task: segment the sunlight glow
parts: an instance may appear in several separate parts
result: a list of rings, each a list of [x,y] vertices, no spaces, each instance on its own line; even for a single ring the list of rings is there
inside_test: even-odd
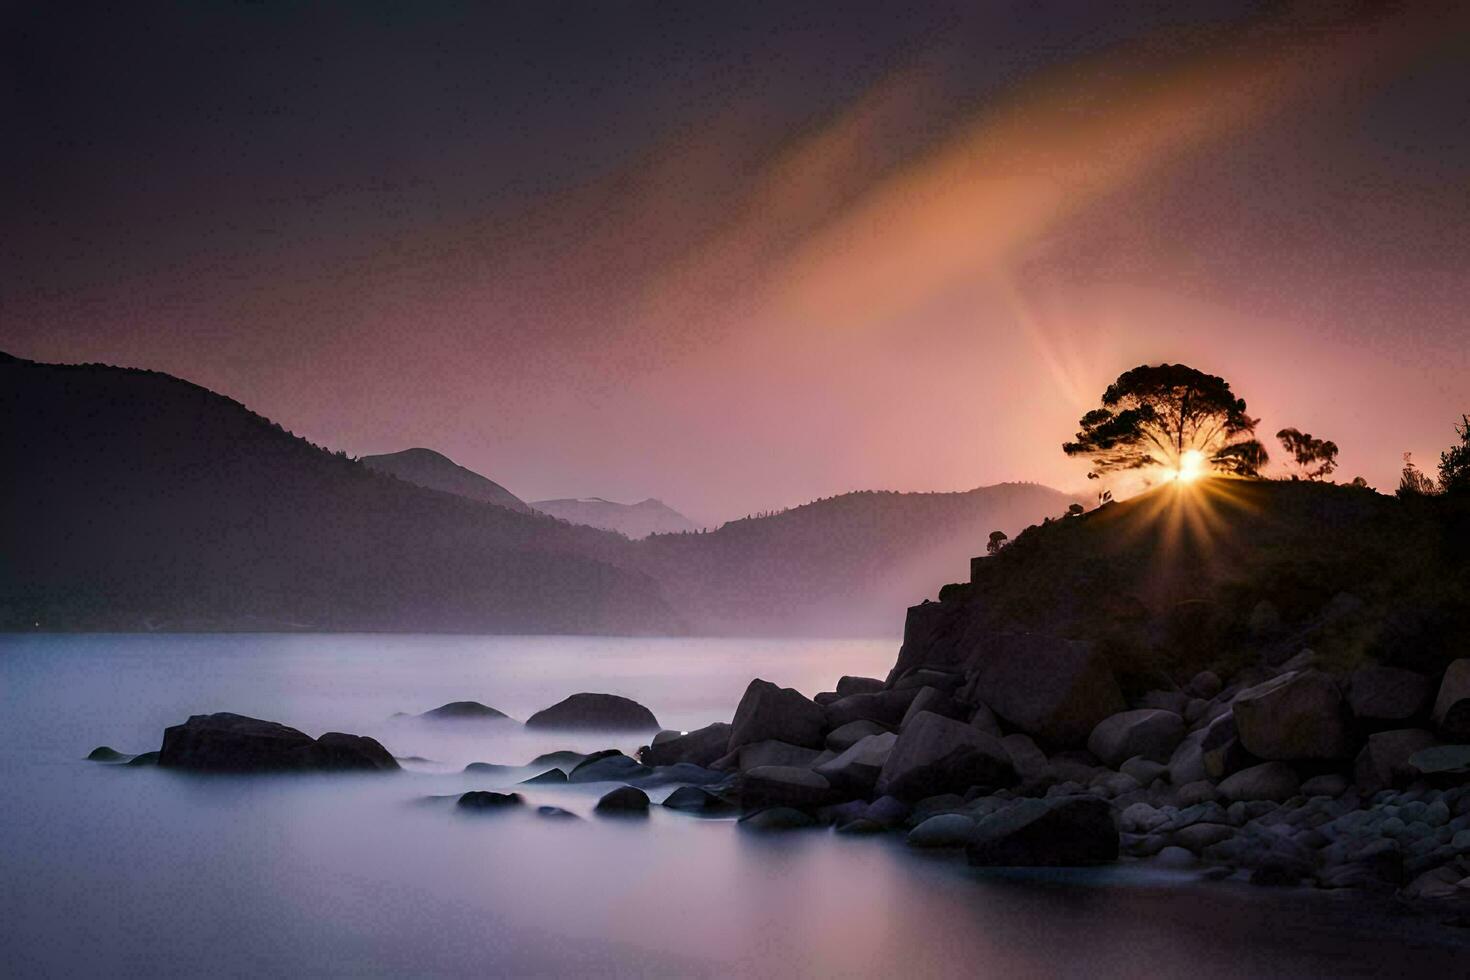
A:
[[[1176,478],[1179,482],[1188,483],[1194,481],[1205,474],[1207,466],[1206,456],[1198,450],[1191,449],[1184,452],[1180,458]]]

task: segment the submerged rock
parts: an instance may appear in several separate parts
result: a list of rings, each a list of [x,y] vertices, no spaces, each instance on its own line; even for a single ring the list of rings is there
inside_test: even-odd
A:
[[[720,813],[732,811],[734,806],[722,798],[703,789],[693,786],[682,786],[669,795],[661,804],[665,807],[683,812],[704,813]]]
[[[650,805],[649,797],[640,789],[630,786],[623,786],[609,792],[601,797],[595,807],[595,811],[602,814],[646,815]]]
[[[538,816],[549,819],[570,820],[579,820],[580,818],[576,814],[559,807],[547,805],[537,807],[537,812]]]
[[[737,824],[744,829],[759,831],[773,831],[811,828],[818,825],[816,818],[800,810],[783,806],[777,806],[754,813],[741,818]]]
[[[431,721],[507,721],[511,719],[506,714],[496,709],[475,701],[455,701],[417,715],[419,719]]]
[[[457,804],[460,808],[477,811],[496,810],[518,807],[524,804],[524,798],[518,793],[504,793],[488,791],[472,791],[462,794],[458,799]]]
[[[568,781],[572,783],[580,783],[606,781],[621,781],[650,774],[654,771],[616,750],[607,750],[589,756],[568,773]]]
[[[906,837],[906,843],[911,846],[929,848],[964,847],[974,839],[977,823],[972,817],[958,813],[948,813],[929,817],[917,825]]]
[[[567,784],[569,780],[567,774],[559,768],[554,768],[521,781],[522,785],[527,785]]]
[[[333,771],[398,771],[398,763],[374,738],[330,732],[315,740],[292,727],[230,713],[191,716],[186,723],[167,728],[158,757],[159,766],[208,772]]]
[[[1112,809],[1106,801],[1089,796],[1047,799],[1025,799],[980,821],[966,852],[968,863],[977,866],[1072,866],[1091,865],[1116,861],[1119,851],[1119,834],[1113,822]]]
[[[157,751],[149,751],[133,757],[122,765],[132,767],[137,767],[155,765],[159,764],[160,753]]]
[[[558,703],[535,713],[525,723],[526,728],[572,730],[629,731],[655,731],[661,728],[652,712],[637,702],[617,695],[585,692],[571,695]]]
[[[99,746],[90,752],[85,758],[89,761],[94,761],[110,763],[128,762],[134,755],[122,753],[108,746]]]

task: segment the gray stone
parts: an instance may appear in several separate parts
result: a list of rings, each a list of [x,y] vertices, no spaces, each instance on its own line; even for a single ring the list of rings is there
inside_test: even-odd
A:
[[[1443,676],[1432,710],[1432,720],[1440,736],[1449,741],[1470,741],[1470,658],[1462,658],[1451,663]]]
[[[728,745],[730,751],[755,742],[776,740],[797,746],[819,749],[824,745],[824,733],[827,727],[825,709],[793,689],[780,687],[761,678],[750,682],[736,710]]]
[[[730,804],[720,797],[703,789],[693,786],[683,786],[678,788],[663,801],[662,805],[667,808],[689,813],[714,813],[725,812],[733,808]]]
[[[382,745],[372,738],[329,731],[316,740],[289,726],[224,712],[207,715],[192,715],[185,723],[166,728],[157,758],[159,767],[208,772],[336,771],[397,771],[400,765]]]
[[[864,818],[885,827],[898,826],[906,820],[911,811],[910,805],[892,796],[883,796],[870,803],[863,814]]]
[[[1015,776],[1010,757],[1001,741],[962,723],[926,712],[912,719],[899,736],[883,766],[876,784],[877,793],[913,799],[949,791],[962,792],[972,786],[999,788],[1014,783]]]
[[[1202,852],[1206,847],[1234,837],[1237,829],[1227,824],[1201,822],[1192,824],[1174,831],[1170,839],[1173,844],[1187,849],[1196,854]]]
[[[1021,785],[1033,789],[1043,788],[1050,778],[1050,769],[1046,756],[1031,737],[1022,733],[1013,733],[1002,738],[1001,742],[1009,756]]]
[[[994,714],[985,704],[977,705],[970,718],[970,724],[978,730],[995,737],[1002,737],[1002,732],[999,723]]]
[[[522,806],[524,800],[518,793],[502,793],[486,791],[471,791],[463,794],[459,797],[457,803],[458,807],[472,811],[492,811]]]
[[[1242,770],[1225,779],[1219,786],[1219,793],[1231,802],[1268,800],[1280,802],[1296,796],[1300,791],[1300,782],[1294,770],[1284,762],[1272,761]]]
[[[809,768],[817,764],[822,753],[818,749],[803,747],[772,739],[740,746],[727,755],[716,761],[714,768],[727,770],[732,769],[745,770],[764,765],[796,766]]]
[[[1120,841],[1109,803],[1089,796],[1055,799],[1026,799],[979,822],[975,830],[975,837],[966,850],[968,863],[975,866],[1078,866],[1112,862],[1117,859]]]
[[[1197,864],[1197,859],[1194,853],[1185,848],[1177,846],[1166,846],[1159,850],[1155,859],[1160,866],[1180,868],[1191,867]]]
[[[606,753],[595,753],[573,768],[568,775],[568,781],[572,783],[581,783],[611,781],[622,781],[651,774],[653,770],[640,764],[635,760],[619,752],[614,751]]]
[[[1238,693],[1233,702],[1233,715],[1242,745],[1255,756],[1269,760],[1333,759],[1346,757],[1351,751],[1351,740],[1338,687],[1329,675],[1314,669],[1287,673]]]
[[[1219,795],[1217,787],[1212,783],[1206,780],[1198,780],[1181,786],[1176,794],[1179,804],[1186,807],[1202,803],[1215,801]]]
[[[1184,724],[1181,716],[1175,712],[1161,709],[1144,708],[1118,713],[1103,720],[1092,730],[1087,743],[1089,751],[1109,767],[1116,768],[1134,755],[1161,763],[1167,761],[1184,736]]]

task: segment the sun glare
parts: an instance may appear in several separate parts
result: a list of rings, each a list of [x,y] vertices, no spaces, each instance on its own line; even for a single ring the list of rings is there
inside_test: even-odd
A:
[[[1192,482],[1204,475],[1206,468],[1206,458],[1203,453],[1197,450],[1188,450],[1181,455],[1176,476],[1177,480],[1185,483]]]

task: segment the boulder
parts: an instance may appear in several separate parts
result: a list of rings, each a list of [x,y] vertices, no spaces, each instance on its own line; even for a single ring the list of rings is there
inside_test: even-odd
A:
[[[1002,787],[1014,783],[1015,773],[1004,745],[997,739],[963,723],[926,712],[915,717],[898,737],[882,768],[875,787],[879,794],[915,799],[946,792],[963,792],[973,786]]]
[[[692,786],[682,786],[672,792],[661,804],[665,807],[683,812],[711,814],[727,812],[733,808],[731,804],[720,797],[703,789]]]
[[[816,766],[813,771],[825,778],[834,788],[847,792],[865,796],[873,790],[879,776],[899,737],[893,733],[881,732],[866,737],[848,748],[835,758]]]
[[[518,793],[504,793],[485,791],[471,791],[463,794],[458,798],[457,805],[461,808],[475,811],[498,810],[522,806],[524,799]]]
[[[1051,780],[1051,770],[1046,756],[1031,737],[1022,733],[1013,733],[1000,739],[1009,757],[1022,787],[1032,791],[1044,789]]]
[[[1352,743],[1337,685],[1329,675],[1317,670],[1289,672],[1240,692],[1233,701],[1233,713],[1241,744],[1256,757],[1269,760],[1337,759],[1350,755]]]
[[[1207,731],[1202,729],[1189,733],[1180,743],[1171,755],[1168,764],[1168,779],[1174,786],[1181,786],[1209,778],[1204,763],[1202,745]]]
[[[503,721],[510,720],[507,715],[496,709],[475,701],[457,701],[448,703],[420,714],[417,718],[430,721]]]
[[[622,731],[632,732],[657,731],[661,727],[652,713],[645,707],[629,698],[603,693],[577,693],[530,716],[525,723],[525,727],[536,729]]]
[[[840,699],[857,694],[866,694],[880,692],[884,687],[884,683],[881,679],[859,676],[845,675],[839,679],[835,692]]]
[[[781,806],[777,806],[741,817],[738,824],[742,829],[757,831],[779,831],[811,828],[818,825],[816,818],[798,809]]]
[[[1186,690],[1197,698],[1207,700],[1214,698],[1223,690],[1223,684],[1220,677],[1213,671],[1205,670],[1198,673],[1186,684]]]
[[[840,753],[851,747],[859,741],[871,735],[881,734],[887,731],[885,727],[873,721],[861,720],[846,724],[828,733],[825,741],[826,749]]]
[[[1309,798],[1321,796],[1336,798],[1346,792],[1350,784],[1347,778],[1337,773],[1329,773],[1313,777],[1303,782],[1301,786],[1301,793]]]
[[[950,813],[928,817],[907,834],[906,841],[910,846],[929,848],[963,847],[970,843],[978,823],[967,815],[956,813]]]
[[[1185,848],[1197,855],[1209,846],[1234,837],[1237,829],[1227,824],[1204,822],[1199,822],[1174,830],[1170,838],[1173,845]]]
[[[728,743],[728,752],[758,741],[776,740],[793,745],[818,749],[822,748],[827,727],[824,709],[793,689],[780,687],[761,678],[750,682],[736,710]]]
[[[395,759],[373,738],[330,732],[315,740],[292,727],[230,713],[191,716],[186,723],[166,728],[158,759],[160,767],[215,772],[323,771],[390,771],[400,769]]]
[[[704,767],[711,767],[714,762],[727,753],[731,726],[726,723],[714,723],[703,728],[667,739],[657,739],[640,753],[640,761],[649,766],[659,766],[689,763]]]
[[[568,774],[568,781],[572,783],[583,783],[607,781],[622,781],[650,774],[652,770],[633,759],[615,750],[595,753],[573,768]]]
[[[729,778],[727,773],[704,768],[690,763],[677,763],[673,765],[655,767],[651,771],[631,777],[630,783],[644,788],[671,785],[687,784],[692,785],[711,785],[726,782]]]
[[[632,786],[622,786],[603,795],[594,807],[595,812],[606,814],[647,814],[650,803],[649,798],[645,792]]]
[[[109,763],[124,763],[132,759],[133,755],[121,753],[109,746],[99,746],[93,750],[85,757],[87,761],[95,761]]]
[[[1119,850],[1119,837],[1109,803],[1094,796],[1023,800],[980,821],[967,848],[967,863],[976,866],[1067,866],[1090,865],[1116,861]]]
[[[1432,711],[1432,719],[1435,727],[1442,738],[1448,741],[1470,741],[1470,658],[1462,658],[1451,663],[1443,676]]]
[[[892,796],[883,796],[869,803],[862,817],[883,827],[894,827],[904,823],[911,811],[911,807],[906,803]]]
[[[556,767],[568,771],[589,758],[587,754],[566,750],[561,750],[542,754],[536,757],[527,764],[527,768],[537,768]],[[616,754],[616,750],[606,750],[600,755],[607,755]]]
[[[1081,746],[1102,720],[1127,708],[1117,683],[1102,654],[1090,644],[1031,633],[994,635],[973,661],[974,674],[963,700],[985,704],[1002,720],[1037,739],[1048,750]]]
[[[894,683],[893,688],[897,690],[905,690],[917,688],[932,687],[946,693],[951,693],[963,685],[964,679],[961,674],[924,668],[920,668],[905,675]]]
[[[791,766],[809,768],[818,761],[822,753],[817,749],[793,745],[777,740],[766,740],[741,746],[714,762],[712,768],[723,770],[737,769],[745,770],[758,766],[768,765]]]
[[[897,728],[901,724],[909,706],[919,693],[918,689],[901,690],[886,690],[873,693],[861,693],[848,696],[824,706],[826,728],[837,728],[854,721],[863,720],[872,721],[890,728]]]
[[[1105,719],[1093,729],[1088,739],[1088,749],[1106,765],[1115,769],[1131,757],[1140,756],[1161,763],[1167,761],[1184,736],[1184,725],[1182,717],[1173,711],[1149,708],[1120,712]]]
[[[559,807],[547,805],[537,807],[537,815],[543,818],[561,820],[578,820],[580,819],[576,814]]]
[[[969,718],[969,723],[978,730],[996,737],[1001,737],[1003,733],[998,721],[989,707],[983,704],[978,704]]]
[[[1419,775],[1409,761],[1418,752],[1437,744],[1432,732],[1420,729],[1401,729],[1376,733],[1369,736],[1354,765],[1354,780],[1361,792],[1370,795],[1398,784],[1409,782]]]
[[[1350,678],[1348,690],[1348,704],[1354,716],[1360,720],[1372,723],[1402,723],[1420,714],[1428,705],[1433,692],[1429,679],[1413,671],[1378,665],[1369,665],[1354,671]]]
[[[742,773],[738,786],[738,793],[742,806],[748,809],[777,806],[804,807],[815,807],[831,801],[832,789],[827,779],[809,769],[787,766],[758,766]]]
[[[141,767],[159,764],[160,752],[156,750],[143,753],[133,757],[123,764],[129,767]]]
[[[906,711],[904,717],[900,723],[900,729],[911,719],[921,712],[928,711],[953,719],[960,720],[968,719],[971,713],[971,709],[957,701],[949,694],[935,687],[921,687]]]
[[[1181,691],[1151,690],[1142,695],[1135,703],[1134,707],[1140,709],[1156,709],[1172,712],[1182,716],[1189,701],[1189,696]]]
[[[554,768],[521,781],[521,785],[564,785],[568,783],[568,776],[562,769]]]
[[[1202,763],[1207,779],[1218,780],[1256,761],[1242,746],[1238,736],[1238,729],[1232,712],[1227,712],[1217,717],[1202,729],[1202,737],[1199,744]]]
[[[1418,750],[1410,758],[1408,764],[1416,774],[1426,777],[1443,777],[1470,774],[1470,745],[1441,745]]]
[[[1129,758],[1119,768],[1120,772],[1130,776],[1142,786],[1150,786],[1157,780],[1166,776],[1168,772],[1167,766],[1161,763],[1149,760],[1140,755]]]
[[[1300,794],[1300,782],[1296,772],[1284,762],[1272,761],[1244,769],[1226,778],[1218,787],[1221,796],[1230,802],[1267,800],[1281,802]]]

